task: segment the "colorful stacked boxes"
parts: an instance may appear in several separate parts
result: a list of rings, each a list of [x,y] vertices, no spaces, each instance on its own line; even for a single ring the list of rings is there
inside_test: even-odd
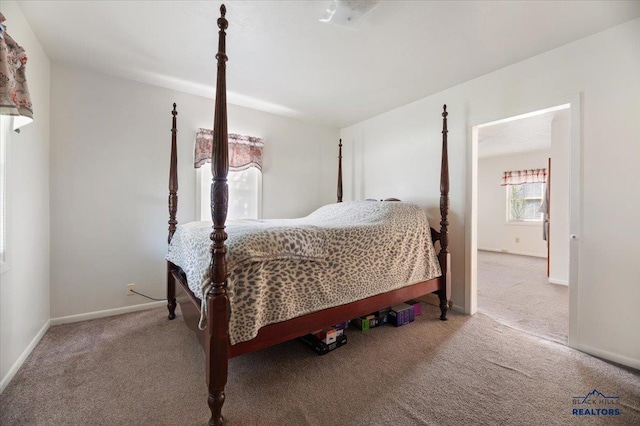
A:
[[[389,314],[389,322],[397,327],[402,326],[414,321],[415,317],[415,312],[413,306],[406,303],[403,303],[398,305],[393,306]]]
[[[378,311],[371,314],[354,319],[351,323],[360,330],[364,331],[384,324],[388,322],[397,327],[413,322],[416,316],[421,314],[421,303],[417,301],[411,300],[411,301]]]
[[[336,326],[326,328],[301,337],[300,340],[312,348],[318,355],[323,355],[347,343],[347,337],[344,331],[349,323],[348,321],[335,325]]]
[[[358,329],[363,331],[380,326],[387,322],[387,318],[390,308],[387,308],[382,310],[374,312],[368,315],[357,318],[352,321],[352,324]]]
[[[419,301],[411,300],[406,302],[348,321],[320,330],[314,332],[299,339],[305,343],[313,349],[318,355],[323,355],[347,343],[347,337],[344,330],[351,324],[360,330],[364,331],[384,325],[387,322],[397,327],[402,326],[414,321],[416,316],[421,314],[422,306]]]
[[[419,301],[413,300],[409,300],[411,301],[407,301],[406,303],[413,306],[415,316],[421,315],[422,311],[422,305]]]

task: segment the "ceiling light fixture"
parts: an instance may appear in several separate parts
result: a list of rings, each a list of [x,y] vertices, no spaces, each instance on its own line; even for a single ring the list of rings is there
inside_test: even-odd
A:
[[[319,22],[327,23],[349,29],[354,30],[361,24],[366,16],[379,5],[380,0],[333,0],[325,12],[325,16]]]

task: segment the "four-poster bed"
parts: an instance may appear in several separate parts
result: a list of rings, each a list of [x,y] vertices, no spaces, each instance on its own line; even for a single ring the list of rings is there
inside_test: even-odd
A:
[[[278,344],[326,327],[336,324],[430,293],[437,293],[440,301],[441,319],[446,321],[449,271],[448,233],[449,187],[447,147],[447,114],[445,105],[443,115],[440,213],[440,232],[426,226],[425,232],[429,237],[419,241],[428,241],[432,252],[435,241],[440,241],[440,250],[437,257],[442,274],[434,278],[403,282],[401,287],[375,293],[359,299],[313,311],[260,327],[254,338],[240,341],[233,338],[230,323],[232,319],[233,298],[237,296],[239,287],[229,289],[228,280],[235,266],[229,266],[226,225],[228,202],[227,177],[229,170],[226,93],[226,60],[225,31],[228,25],[224,5],[220,8],[221,16],[217,21],[219,29],[219,41],[217,58],[217,80],[211,165],[213,174],[213,182],[211,188],[211,207],[213,230],[210,235],[211,245],[208,265],[206,290],[202,296],[190,286],[184,269],[168,260],[167,294],[169,319],[175,319],[175,311],[178,301],[186,324],[196,332],[199,340],[205,351],[208,392],[208,402],[211,412],[210,425],[219,425],[224,422],[221,412],[225,397],[224,389],[227,381],[228,362],[230,358]],[[180,235],[176,219],[178,182],[177,175],[176,119],[177,111],[174,103],[172,114],[172,130],[169,193],[169,244]],[[414,210],[418,208],[405,203],[379,202],[380,210],[393,212],[397,210]],[[350,203],[342,203],[342,144],[340,140],[337,196],[340,209]],[[236,316],[242,313],[233,312]]]

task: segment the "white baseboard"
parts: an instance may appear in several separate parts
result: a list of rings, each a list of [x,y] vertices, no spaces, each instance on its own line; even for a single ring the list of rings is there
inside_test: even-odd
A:
[[[630,358],[610,352],[590,347],[582,344],[578,344],[577,349],[588,354],[607,360],[630,367],[640,370],[640,360]]]
[[[166,305],[166,301],[157,301],[154,302],[118,308],[80,314],[62,317],[54,318],[47,321],[10,369],[6,376],[0,382],[0,393],[2,393],[19,369],[50,327],[51,326],[64,324],[100,318],[160,307]]]
[[[51,321],[47,321],[44,325],[38,332],[20,356],[9,370],[7,374],[0,382],[0,394],[2,393],[12,379],[31,353],[36,346],[40,341],[50,326]]]
[[[104,310],[74,315],[54,318],[51,319],[51,326],[77,322],[88,320],[95,319],[117,315],[165,306],[167,302],[165,301],[156,301],[149,303],[141,304],[118,308]]]
[[[514,251],[508,250],[498,249],[483,247],[478,247],[478,250],[485,251],[501,253],[508,254],[520,255],[533,257],[544,258],[548,258],[546,257],[548,256],[537,253],[533,253]]]
[[[565,280],[557,279],[549,277],[548,280],[549,283],[554,284],[568,286],[569,284],[568,280]]]

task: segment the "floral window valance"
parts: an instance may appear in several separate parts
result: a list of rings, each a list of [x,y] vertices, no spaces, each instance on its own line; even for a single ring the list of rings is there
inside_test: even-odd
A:
[[[263,139],[256,137],[246,136],[228,133],[229,153],[229,164],[230,170],[235,171],[244,170],[250,167],[255,167],[262,171],[262,152],[264,144]],[[213,137],[213,130],[200,128],[197,133],[194,157],[194,164],[195,168],[200,168],[203,164],[211,162],[211,158]]]
[[[518,185],[526,183],[546,183],[547,179],[547,172],[544,168],[542,169],[532,169],[513,171],[507,171],[503,172],[502,182],[501,186],[514,185]]]
[[[30,97],[27,85],[25,69],[27,61],[27,57],[24,49],[20,46],[8,35],[4,24],[5,18],[0,12],[0,115],[14,116],[14,130],[33,121],[33,111]]]

